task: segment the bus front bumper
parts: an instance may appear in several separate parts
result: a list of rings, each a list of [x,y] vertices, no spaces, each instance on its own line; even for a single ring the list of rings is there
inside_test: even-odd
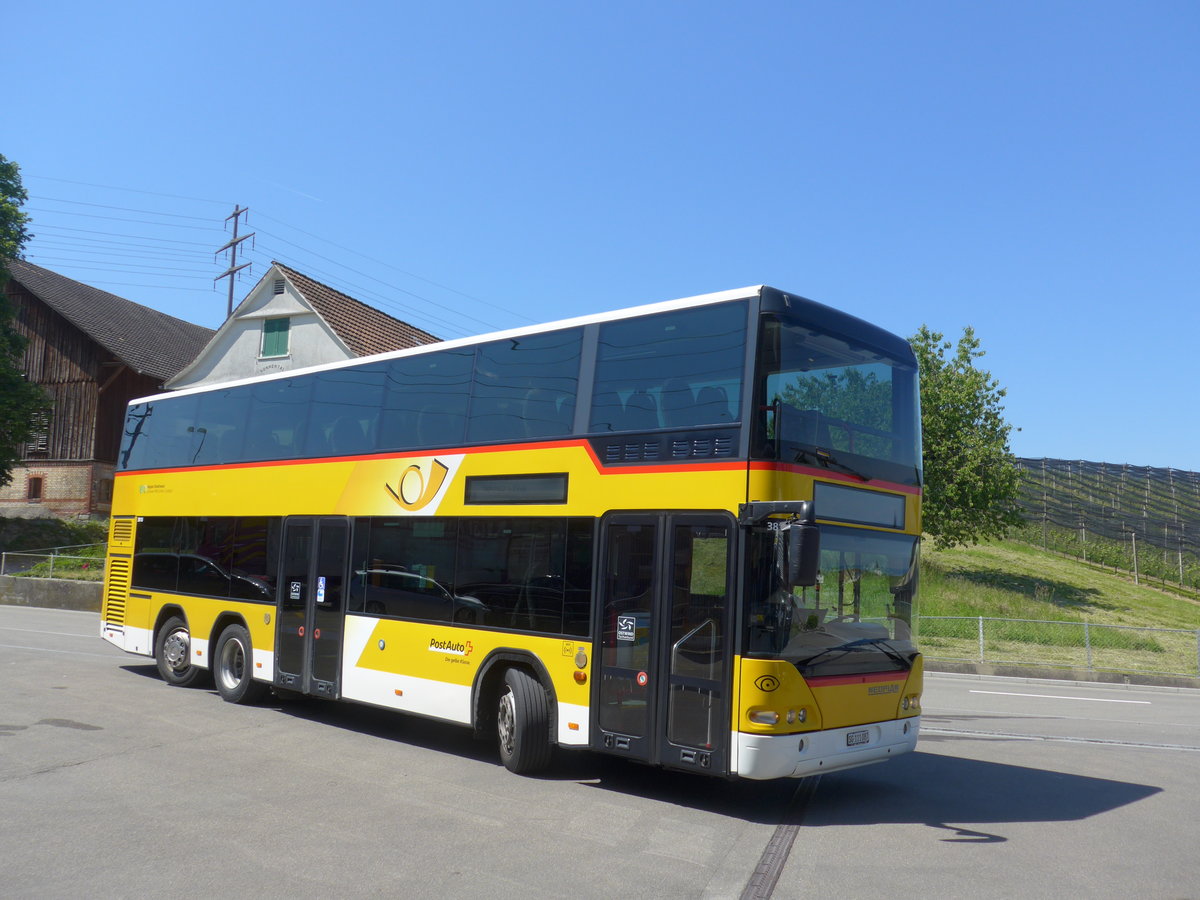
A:
[[[738,732],[734,735],[737,747],[735,767],[737,776],[752,779],[769,779],[787,777],[802,777],[880,762],[915,750],[920,724],[920,716],[816,732],[782,735],[758,735]]]

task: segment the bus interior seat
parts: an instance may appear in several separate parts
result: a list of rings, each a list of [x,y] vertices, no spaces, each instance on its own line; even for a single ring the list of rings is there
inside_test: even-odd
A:
[[[591,415],[590,431],[610,432],[622,430],[622,425],[624,417],[624,406],[618,394],[610,391],[598,393],[593,397]]]
[[[523,419],[525,424],[526,432],[529,437],[542,437],[560,435],[569,432],[569,427],[563,427],[553,394],[544,389],[534,388],[527,392],[524,401]]]
[[[669,379],[660,391],[664,425],[677,427],[693,424],[696,400],[690,385],[681,379]]]
[[[280,445],[273,429],[267,424],[261,423],[247,434],[243,455],[248,458],[257,459],[261,458],[266,459],[280,456]]]
[[[723,387],[710,385],[700,389],[697,396],[697,424],[711,424],[724,423],[732,421],[727,395]]]
[[[657,405],[652,395],[643,390],[639,390],[631,394],[625,405],[625,430],[636,431],[654,429],[659,426]]]
[[[364,449],[364,434],[361,422],[355,419],[343,415],[334,420],[329,433],[330,449],[334,455],[343,455],[360,452]]]

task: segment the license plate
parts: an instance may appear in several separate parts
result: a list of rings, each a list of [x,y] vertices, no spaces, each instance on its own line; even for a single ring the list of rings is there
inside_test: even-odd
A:
[[[869,730],[861,730],[847,733],[846,738],[846,746],[858,746],[869,742]]]

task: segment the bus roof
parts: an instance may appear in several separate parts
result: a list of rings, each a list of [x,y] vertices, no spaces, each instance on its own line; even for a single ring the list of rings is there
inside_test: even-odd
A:
[[[855,331],[863,330],[876,337],[877,344],[899,342],[906,348],[907,343],[874,325],[849,314],[809,299],[760,284],[734,289],[625,308],[427,344],[415,347],[345,360],[193,387],[175,391],[170,391],[131,400],[133,404],[288,378],[304,374],[350,367],[368,362],[407,357],[501,340],[676,310],[741,300],[768,294],[800,303],[834,318],[844,325],[853,323]]]
[[[414,356],[426,353],[569,328],[680,309],[733,301],[758,296],[766,285],[756,285],[742,288],[637,306],[460,338],[421,345],[417,347],[295,369],[170,391],[131,400],[130,404],[148,402],[170,397],[174,397],[287,378],[305,374],[348,367],[379,360]]]

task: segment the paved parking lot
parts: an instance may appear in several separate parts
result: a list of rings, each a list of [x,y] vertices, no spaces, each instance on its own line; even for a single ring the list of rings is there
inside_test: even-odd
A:
[[[0,606],[0,847],[0,884],[6,897],[103,897],[220,892],[226,896],[695,897],[856,897],[896,895],[931,897],[1200,897],[1200,804],[1200,692],[936,675],[927,676],[924,735],[918,752],[894,762],[798,783],[730,783],[656,771],[589,754],[562,754],[546,778],[510,776],[491,748],[458,728],[358,707],[312,703],[239,707],[221,702],[210,689],[172,689],[159,680],[151,660],[127,655],[100,641],[96,614]]]

